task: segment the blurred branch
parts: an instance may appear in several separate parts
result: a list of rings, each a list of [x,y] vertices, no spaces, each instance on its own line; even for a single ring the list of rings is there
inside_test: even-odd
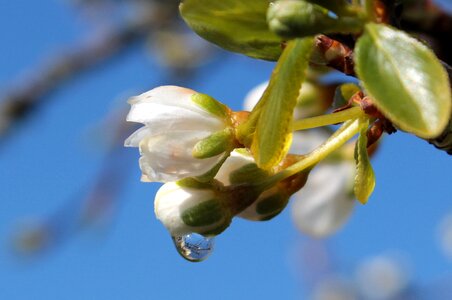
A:
[[[142,40],[153,31],[174,23],[177,13],[171,0],[169,5],[161,3],[152,6],[148,5],[142,10],[132,19],[102,35],[94,35],[89,42],[73,48],[76,50],[67,51],[56,58],[52,58],[51,62],[43,67],[38,67],[31,78],[9,90],[3,91],[0,100],[0,139],[5,137],[9,132],[12,126],[23,119],[39,104],[43,102],[49,94],[66,81],[83,71],[93,68],[113,57],[134,43]]]

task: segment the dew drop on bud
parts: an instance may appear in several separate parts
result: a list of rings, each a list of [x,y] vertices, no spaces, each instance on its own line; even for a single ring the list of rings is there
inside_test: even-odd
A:
[[[181,236],[172,237],[172,238],[177,250],[182,257],[191,262],[199,262],[207,259],[209,255],[213,252],[214,242],[214,238],[208,238],[196,233],[192,233]]]

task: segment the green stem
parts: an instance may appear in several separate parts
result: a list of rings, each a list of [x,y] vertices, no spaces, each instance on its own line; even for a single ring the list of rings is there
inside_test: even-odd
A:
[[[359,132],[360,126],[360,118],[356,118],[346,122],[325,142],[307,155],[301,160],[282,171],[268,178],[264,182],[258,183],[263,187],[270,187],[278,182],[309,168],[313,166],[325,158],[343,145],[355,135]]]
[[[376,21],[375,9],[376,7],[375,0],[364,0],[364,6],[366,14],[367,20],[370,21]]]
[[[365,115],[360,107],[353,107],[346,110],[331,114],[325,115],[299,120],[294,122],[293,127],[293,131],[315,128],[335,124],[344,122],[348,120],[358,118]]]

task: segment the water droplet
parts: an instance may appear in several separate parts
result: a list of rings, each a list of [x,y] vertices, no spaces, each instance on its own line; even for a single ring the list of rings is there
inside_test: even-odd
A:
[[[192,233],[181,236],[173,237],[172,238],[177,250],[182,257],[189,261],[194,262],[199,262],[205,260],[213,252],[214,242],[214,238],[208,238],[196,233]]]

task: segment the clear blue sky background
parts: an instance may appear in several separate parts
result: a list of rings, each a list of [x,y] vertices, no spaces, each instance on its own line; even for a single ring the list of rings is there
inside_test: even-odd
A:
[[[301,275],[303,266],[299,262],[299,252],[308,239],[296,231],[288,209],[271,222],[257,223],[235,220],[230,228],[217,239],[215,252],[206,262],[196,264],[188,263],[178,256],[166,231],[153,215],[153,197],[158,185],[139,182],[138,152],[131,149],[126,188],[119,196],[121,206],[113,225],[101,233],[80,235],[39,259],[28,263],[16,260],[9,250],[10,237],[17,220],[26,215],[47,215],[61,207],[96,178],[103,154],[86,143],[87,132],[128,96],[147,90],[162,82],[157,78],[162,71],[150,58],[144,47],[138,45],[112,62],[71,81],[55,92],[39,110],[13,131],[13,135],[0,150],[0,299],[197,299],[205,296],[223,299],[300,299],[304,292]],[[366,206],[357,205],[351,220],[340,233],[326,241],[338,268],[350,273],[360,260],[371,256],[395,251],[404,254],[413,266],[413,279],[422,286],[428,286],[437,280],[451,276],[451,264],[441,253],[436,240],[436,231],[439,220],[452,210],[451,179],[452,159],[421,140],[400,132],[387,138],[374,160],[377,183],[376,191]],[[68,5],[58,0],[32,1],[18,0],[14,1],[0,0],[0,88],[50,54],[58,51],[63,44],[73,44],[90,29]],[[224,63],[211,70],[204,70],[190,88],[209,94],[237,109],[241,109],[241,100],[249,89],[268,78],[273,64],[231,54]]]

